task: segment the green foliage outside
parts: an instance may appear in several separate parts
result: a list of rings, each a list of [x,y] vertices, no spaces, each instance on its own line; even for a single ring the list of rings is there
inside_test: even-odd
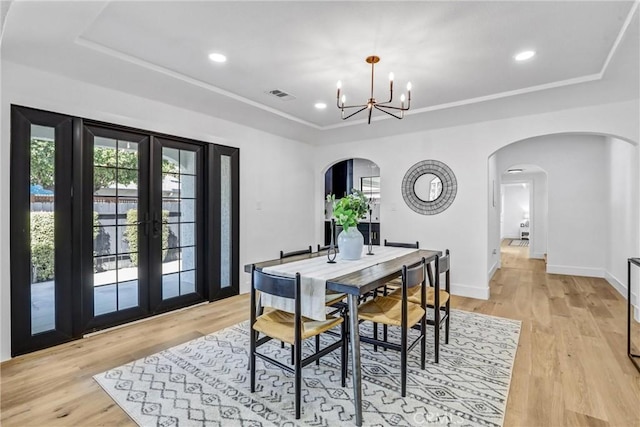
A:
[[[126,221],[127,225],[124,235],[124,240],[128,243],[130,252],[132,252],[129,255],[133,266],[138,266],[138,227],[136,224],[138,217],[137,209],[129,209],[127,213]],[[169,228],[168,222],[169,214],[169,210],[162,210],[162,245],[163,249],[162,254],[163,261],[168,251],[167,246],[168,248]]]
[[[138,182],[138,152],[135,151],[96,146],[94,150],[94,179],[93,186],[95,191],[102,188],[106,188],[116,183],[123,186]],[[55,145],[52,141],[32,138],[31,143],[30,176],[30,185],[41,185],[46,189],[53,189],[54,185]],[[163,158],[162,169],[164,173],[177,173],[178,169],[176,164]]]
[[[337,224],[342,226],[345,232],[351,227],[356,227],[359,222],[359,220],[365,217],[368,207],[368,199],[361,190],[352,189],[352,193],[336,201],[334,193],[327,195],[327,201],[333,204],[333,216],[335,219]]]
[[[50,280],[55,277],[55,219],[54,212],[30,212],[30,239],[31,261],[34,275],[32,279],[33,283]],[[93,212],[93,231],[94,239],[97,234],[98,214]]]
[[[55,273],[54,230],[54,212],[32,212],[30,217],[31,245],[31,259],[34,275],[32,279],[33,282],[39,282],[49,280],[53,278]]]
[[[46,189],[53,189],[54,185],[55,144],[51,141],[45,140],[34,139],[31,140],[30,165],[31,172],[30,179],[30,184],[35,185],[39,184]]]
[[[138,181],[138,151],[118,150],[108,147],[94,147],[94,178],[93,183],[94,187],[94,191],[104,188],[116,183],[116,178],[119,185],[125,186]]]

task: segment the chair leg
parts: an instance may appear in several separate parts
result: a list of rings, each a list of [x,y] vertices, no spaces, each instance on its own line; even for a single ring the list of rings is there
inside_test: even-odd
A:
[[[377,323],[373,323],[373,338],[377,340],[378,338],[378,325]],[[374,345],[374,352],[377,352],[377,345]]]
[[[346,386],[347,366],[347,343],[348,345],[346,323],[347,322],[343,321],[341,327],[342,338],[341,357],[341,385],[343,388]]]
[[[250,388],[252,393],[255,392],[255,382],[256,366],[255,368],[256,360],[255,352],[256,350],[256,337],[257,333],[254,333],[253,329],[251,329],[250,348],[249,364],[250,372]]]
[[[385,324],[383,324],[383,341],[388,342],[388,326]],[[386,351],[387,349],[388,348],[383,348],[383,351]]]
[[[384,342],[388,342],[388,326],[385,324],[383,324],[383,340]],[[388,295],[388,288],[385,284],[383,291],[383,295],[386,296]],[[383,347],[383,351],[387,351],[387,347]]]
[[[282,340],[281,342],[281,348],[284,349],[285,345],[285,344]]]
[[[440,331],[440,308],[434,308],[434,357],[435,363],[439,363],[439,351],[440,339],[439,335]]]
[[[295,346],[293,345],[291,345],[291,364],[294,365],[295,361]]]
[[[301,412],[301,396],[302,374],[302,366],[301,362],[302,356],[302,345],[292,346],[295,350],[295,360],[294,364],[295,374],[295,418],[300,420]]]
[[[447,315],[445,322],[445,344],[449,344],[449,336],[450,316],[450,310],[449,301],[447,301],[446,306],[446,317]]]
[[[425,371],[426,365],[426,315],[426,311],[420,323],[421,343],[421,369]]]
[[[320,337],[321,336],[317,335],[315,337],[315,350],[317,354],[320,350]],[[316,366],[319,366],[320,362],[320,358],[315,361]]]
[[[406,398],[407,366],[407,328],[402,328],[401,343],[401,396]]]

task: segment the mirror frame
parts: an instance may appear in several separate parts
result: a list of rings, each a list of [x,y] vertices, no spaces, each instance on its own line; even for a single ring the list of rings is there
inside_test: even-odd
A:
[[[451,169],[444,163],[437,160],[424,160],[415,164],[408,170],[403,179],[402,184],[402,194],[406,204],[414,211],[423,215],[434,215],[442,212],[448,208],[453,202],[457,193],[457,181],[455,176]],[[442,191],[439,197],[432,201],[424,201],[417,196],[414,189],[416,181],[425,174],[432,174],[437,176],[442,181]]]

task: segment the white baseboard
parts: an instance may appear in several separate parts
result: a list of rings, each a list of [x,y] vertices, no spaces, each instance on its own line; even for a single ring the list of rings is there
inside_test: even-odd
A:
[[[490,295],[488,286],[483,288],[479,288],[474,286],[452,283],[451,286],[451,294],[466,297],[485,300],[488,300]]]
[[[573,266],[553,265],[547,264],[547,273],[552,274],[572,275],[577,276],[593,277],[604,278],[605,274],[603,269],[596,268],[582,267]]]
[[[488,283],[492,279],[496,272],[499,267],[499,263],[496,261],[492,266],[489,271],[488,274]]]
[[[620,281],[614,276],[610,272],[605,272],[605,278],[610,285],[626,300],[628,295],[628,290],[626,284]],[[638,322],[640,322],[640,301],[637,294],[632,291],[631,300],[634,305],[634,319]]]
[[[626,299],[627,297],[627,286],[621,282],[609,272],[605,272],[605,277],[604,277],[611,286],[621,295]]]
[[[544,253],[536,253],[530,252],[530,258],[539,259],[544,259]]]

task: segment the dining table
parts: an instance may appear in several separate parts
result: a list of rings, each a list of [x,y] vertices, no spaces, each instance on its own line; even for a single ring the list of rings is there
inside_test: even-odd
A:
[[[289,272],[301,268],[301,280],[306,276],[321,277],[321,281],[314,280],[315,284],[324,282],[326,290],[343,293],[347,296],[349,319],[349,334],[352,374],[352,380],[356,425],[361,426],[363,421],[362,408],[362,380],[360,358],[360,343],[358,313],[358,308],[361,297],[393,280],[401,275],[403,266],[408,266],[418,263],[424,258],[427,262],[429,273],[432,271],[430,266],[437,256],[441,256],[442,252],[437,250],[415,249],[392,250],[384,246],[373,246],[373,255],[366,255],[364,251],[361,261],[342,260],[339,253],[334,263],[327,263],[327,251],[309,253],[281,259],[275,259],[243,266],[246,273],[251,273],[253,264],[257,270],[265,270],[275,274],[280,271]],[[323,274],[313,274],[320,271]]]

